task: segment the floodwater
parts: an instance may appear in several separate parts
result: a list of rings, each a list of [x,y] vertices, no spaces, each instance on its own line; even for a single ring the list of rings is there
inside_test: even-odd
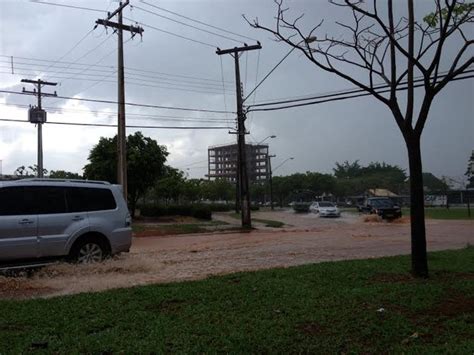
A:
[[[155,283],[200,279],[213,275],[277,267],[283,267],[334,260],[367,258],[410,253],[410,222],[405,218],[395,223],[389,223],[375,219],[366,220],[358,215],[345,215],[338,219],[322,219],[310,214],[301,215],[286,211],[256,213],[255,218],[279,220],[286,223],[286,227],[275,229],[259,226],[257,230],[245,233],[216,233],[135,238],[130,253],[125,253],[99,264],[87,265],[76,265],[61,263],[45,267],[29,275],[20,275],[16,277],[0,277],[0,298],[19,299],[55,296],[97,291]],[[428,250],[437,250],[463,248],[469,243],[474,245],[474,221],[455,221],[427,220]]]

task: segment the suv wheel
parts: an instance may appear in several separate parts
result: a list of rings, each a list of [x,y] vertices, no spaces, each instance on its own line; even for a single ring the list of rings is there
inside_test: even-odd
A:
[[[107,253],[107,249],[100,240],[93,240],[96,238],[85,238],[76,245],[71,252],[70,256],[72,261],[79,263],[85,264],[92,263],[96,263],[102,261],[106,257]]]

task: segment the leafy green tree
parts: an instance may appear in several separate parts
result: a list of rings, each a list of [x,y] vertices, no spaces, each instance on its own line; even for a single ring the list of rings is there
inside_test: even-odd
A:
[[[49,176],[50,178],[69,179],[81,179],[83,178],[80,174],[66,171],[62,170],[55,170],[57,171],[51,170]]]
[[[215,180],[207,181],[202,184],[203,188],[203,192],[204,198],[214,201],[222,200],[227,202],[233,199],[235,195],[235,185],[224,179],[217,179]]]
[[[293,190],[289,180],[288,177],[282,176],[275,176],[277,177],[273,177],[273,192],[275,200],[277,200],[281,208],[285,204],[286,200]]]
[[[35,165],[28,166],[28,168],[24,167],[26,166],[21,166],[17,168],[14,172],[14,175],[24,177],[34,177],[38,175],[38,169],[37,164],[33,164]],[[48,170],[43,168],[43,176],[45,176],[48,174]]]
[[[155,200],[164,200],[167,205],[172,201],[179,203],[180,196],[181,196],[184,190],[185,181],[183,172],[176,169],[170,167],[166,167],[166,172],[164,176],[158,180],[157,180],[154,188],[154,192]]]
[[[429,191],[430,192],[445,192],[449,190],[449,186],[442,180],[438,178],[431,173],[427,172],[423,172],[423,178],[425,190]]]
[[[474,149],[468,162],[468,165],[467,170],[465,174],[468,180],[467,188],[474,188]]]
[[[307,189],[313,191],[317,195],[321,195],[324,193],[334,193],[336,188],[336,179],[331,175],[327,174],[323,174],[315,172],[307,172],[305,177],[306,181],[306,185]]]
[[[261,202],[265,201],[266,189],[266,184],[258,183],[252,183],[250,187],[250,195],[252,199],[252,201]]]
[[[361,166],[358,161],[351,163],[346,161],[342,164],[336,163],[336,168],[333,169],[337,180],[337,196],[359,195],[362,194],[367,190],[373,188],[384,188],[396,192],[400,192],[406,184],[407,177],[405,171],[396,165],[391,165],[384,162],[372,162],[367,166]]]
[[[182,194],[184,198],[188,201],[193,202],[200,200],[201,199],[203,195],[202,190],[202,181],[198,179],[186,179],[183,183],[182,190]]]
[[[341,179],[346,178],[346,179],[359,177],[361,172],[362,168],[360,165],[358,160],[357,160],[352,163],[345,161],[341,164],[337,162],[335,163],[336,167],[333,169],[335,177],[339,179]]]
[[[140,131],[128,136],[126,141],[127,153],[128,195],[129,208],[133,215],[138,200],[165,172],[165,164],[168,153],[165,146],[161,146],[154,140],[148,137],[143,136]],[[117,183],[117,136],[110,138],[101,137],[98,144],[93,147],[88,157],[89,163],[83,168],[84,172],[84,177],[88,179],[108,181],[112,183]]]

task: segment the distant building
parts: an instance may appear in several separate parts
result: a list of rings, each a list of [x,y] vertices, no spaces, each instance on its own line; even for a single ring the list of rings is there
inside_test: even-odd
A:
[[[222,179],[235,183],[236,182],[237,166],[237,154],[238,148],[237,144],[224,145],[212,146],[208,148],[208,172],[207,176],[209,180]],[[268,161],[268,144],[246,144],[246,149],[247,165],[249,180],[251,183],[260,182],[265,182],[270,177],[270,173]]]

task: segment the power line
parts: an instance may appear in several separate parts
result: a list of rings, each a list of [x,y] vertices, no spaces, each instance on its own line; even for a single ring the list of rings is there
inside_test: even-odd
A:
[[[272,111],[284,109],[291,108],[306,106],[348,99],[372,95],[372,93],[367,92],[363,89],[358,90],[353,90],[350,94],[346,94],[346,96],[341,96],[341,94],[323,95],[319,97],[315,97],[311,98],[316,101],[313,101],[283,106],[264,108],[258,108],[252,109],[250,105],[247,112],[251,112]],[[383,93],[390,92],[390,86],[387,86],[376,89],[377,93]],[[455,78],[450,81],[464,80],[465,79],[474,78],[474,75],[469,75]],[[423,87],[425,83],[422,83],[413,85],[414,88]],[[398,91],[407,89],[407,86],[403,87],[398,87],[396,90]],[[303,100],[288,100],[284,103],[296,102]],[[270,105],[270,103],[265,104],[261,104],[253,106],[253,107]],[[282,103],[274,102],[273,105]],[[325,99],[320,99],[324,97],[330,97]],[[406,82],[402,83],[406,85]],[[384,90],[380,90],[384,88]]]
[[[102,69],[96,69],[86,68],[79,72],[77,68],[57,67],[59,69],[66,68],[66,71],[49,71],[45,69],[34,69],[38,65],[24,62],[18,63],[18,62],[12,67],[16,70],[22,70],[36,73],[36,72],[41,71],[41,76],[48,73],[55,74],[64,74],[68,76],[67,78],[54,75],[52,76],[45,75],[51,77],[69,79],[77,79],[78,75],[97,78],[98,73],[106,73],[108,76],[116,72],[116,70],[107,71]],[[191,81],[184,79],[177,79],[160,76],[156,76],[152,74],[147,74],[133,73],[126,71],[126,78],[159,84],[176,85],[187,85],[191,87],[206,89],[222,89],[222,83],[202,82]],[[11,69],[11,63],[4,61],[0,61],[0,64],[10,64],[8,65],[0,65],[0,69]],[[4,72],[4,74],[11,74],[11,72]],[[90,71],[95,73],[87,73],[86,70]],[[229,83],[227,87],[231,87]],[[46,65],[39,65],[41,66],[48,66]]]
[[[56,6],[69,8],[85,10],[90,11],[98,12],[102,13],[107,12],[104,10],[97,9],[86,7],[82,7],[70,5],[61,4],[57,3],[53,3],[44,1],[36,0],[30,0],[30,2],[39,4]]]
[[[277,68],[295,49],[296,48],[293,48],[273,67],[270,71],[255,87],[243,100],[245,102],[258,88]]]
[[[206,33],[226,39],[239,43],[243,43],[243,42],[227,36],[223,35],[194,26],[183,22],[178,20],[176,20],[166,16],[158,14],[158,13],[145,9],[135,5],[132,7],[156,16],[162,18],[166,19],[173,22],[201,31]],[[153,7],[153,5],[147,4],[148,5]]]
[[[346,89],[329,92],[314,95],[310,96],[299,97],[289,98],[287,100],[283,99],[279,101],[264,102],[252,105],[250,106],[255,107],[268,106],[277,104],[292,103],[302,101],[332,97],[340,95],[357,93],[361,92],[365,92],[365,90],[360,88],[356,88],[354,89]],[[384,83],[375,85],[374,90],[387,88],[391,86]],[[416,83],[425,81],[423,77],[416,77],[413,82]],[[439,72],[439,78],[443,78],[449,71]],[[474,70],[467,70],[462,74],[474,72]],[[398,83],[403,85],[407,84],[407,81]]]
[[[204,81],[208,81],[215,82],[220,84],[221,80],[194,76],[179,74],[175,74],[142,69],[129,67],[125,67],[125,70],[131,71],[135,71],[145,73],[149,73],[168,76],[184,78],[193,80]],[[66,64],[64,65],[71,64],[71,66],[84,66],[100,68],[109,69],[116,69],[116,67],[109,65],[104,65],[85,63],[81,63],[65,61],[57,61],[57,63]],[[32,61],[48,63],[55,62],[54,60],[41,59],[28,57],[13,56],[14,58],[28,61]],[[9,60],[2,63],[10,64],[11,55],[0,55],[0,57],[7,58]],[[33,65],[40,66],[48,66],[45,64],[35,64],[23,63],[15,62],[21,64]],[[70,68],[73,69],[81,70],[83,68]],[[226,83],[233,84],[232,80]]]
[[[220,55],[219,60],[220,58],[220,65],[221,73],[222,85],[223,95],[224,105],[225,111],[227,111],[226,93],[224,82],[224,76],[223,65],[222,58]],[[226,118],[228,119],[228,116],[226,112]]]
[[[209,24],[202,21],[198,20],[192,18],[166,9],[152,4],[150,4],[142,0],[140,0],[140,2],[157,9],[174,15],[205,26],[230,34],[256,42],[258,42],[258,40],[227,30],[220,27]]]
[[[164,33],[183,39],[190,41],[213,48],[217,48],[217,45],[210,44],[206,42],[200,41],[192,38],[177,34],[176,33],[161,29],[151,25],[146,24],[142,22],[135,22],[138,24],[142,26],[150,28],[160,32]],[[124,16],[124,18],[130,21],[134,21],[128,18]]]
[[[125,70],[135,71],[160,75],[170,76],[177,77],[194,80],[203,81],[216,82],[219,86],[221,81],[216,79],[205,78],[186,75],[178,74],[173,74],[161,72],[132,68],[126,67]],[[225,82],[233,85],[233,81],[225,81]]]
[[[18,69],[34,71],[39,71],[42,73],[46,73],[69,74],[78,74],[74,72],[70,72],[76,70],[80,70],[83,68],[72,68],[64,66],[55,66],[56,70],[43,69],[40,67],[48,67],[48,64],[42,64],[22,62],[17,61],[13,64],[14,69]],[[4,61],[0,60],[0,64],[7,64],[0,67],[6,69],[11,68],[11,61]],[[102,73],[107,72],[105,69],[96,69],[92,68],[87,71]],[[60,71],[57,71],[57,69],[63,69],[68,70],[64,72]],[[97,75],[95,74],[83,74],[86,75]],[[114,67],[110,67],[111,71]]]
[[[56,63],[64,58],[69,54],[83,42],[95,29],[95,27],[89,31],[87,32],[85,36],[84,36],[74,45],[63,55],[47,67],[45,70],[46,71],[52,67],[54,67]],[[44,73],[42,72],[40,76]]]
[[[113,33],[112,33],[109,35],[102,41],[96,46],[92,49],[88,51],[83,55],[76,60],[73,64],[78,61],[87,56],[101,46],[108,40],[112,37]],[[95,64],[97,64],[99,63],[106,58],[113,52],[111,51],[110,51],[107,53],[96,62]],[[92,65],[89,66],[79,72],[79,74],[80,74],[88,70]],[[72,76],[61,81],[61,84],[65,81],[70,79],[74,77],[74,75],[72,75]],[[115,50],[116,49],[112,50],[115,51]]]
[[[125,105],[139,107],[144,107],[162,109],[172,110],[191,111],[197,112],[220,113],[231,113],[235,114],[235,112],[220,110],[199,109],[195,108],[177,107],[156,105],[146,104],[140,104],[136,103],[126,102]],[[117,104],[117,101],[98,99],[82,98],[63,96],[57,96],[56,99],[74,100],[88,102],[102,103],[111,104]],[[18,95],[30,95],[27,93],[19,92],[8,90],[0,90],[1,93],[13,94]]]
[[[153,119],[165,121],[188,122],[195,122],[218,123],[228,123],[228,120],[224,118],[210,117],[190,117],[180,116],[158,115],[152,115],[132,113],[128,113],[127,116],[132,116],[131,119]],[[112,111],[108,112],[93,110],[63,108],[59,107],[49,106],[45,106],[42,108],[46,109],[52,113],[60,113],[62,114],[70,112],[73,113],[82,113],[82,112],[99,116],[110,118],[116,117],[117,113]],[[0,103],[0,105],[5,106],[9,106],[21,108],[29,108],[31,105],[18,104]]]
[[[258,51],[257,58],[256,70],[255,81],[255,86],[258,80],[259,67],[260,59],[260,51]],[[252,104],[255,104],[256,99],[257,95],[257,90],[253,90],[253,100]],[[250,119],[254,117],[253,116],[252,114],[248,116],[249,121],[249,125],[251,124]]]
[[[196,164],[200,164],[204,162],[205,162],[209,161],[206,159],[204,160],[198,161],[184,165],[183,165],[179,167],[178,168],[180,169],[185,168],[196,165]]]
[[[156,126],[134,125],[128,125],[125,127],[129,128],[152,129],[196,129],[201,130],[222,129],[233,129],[229,127],[217,126]],[[85,123],[63,122],[52,122],[50,121],[46,124],[61,125],[81,126],[98,127],[112,127],[116,129],[117,125],[109,124],[93,124]],[[0,121],[6,122],[27,123],[31,123],[28,121],[12,119],[0,119]]]
[[[175,85],[173,86],[153,85],[147,83],[155,83],[160,84],[159,82],[153,81],[142,80],[134,78],[126,77],[128,85],[132,85],[142,87],[148,87],[161,89],[172,90],[205,94],[211,94],[220,95],[223,93],[217,88],[211,87],[183,86],[179,84],[169,83],[163,83],[166,85]],[[51,76],[47,76],[44,78],[51,79],[59,79],[61,83],[67,80],[87,81],[91,81],[99,83],[101,82],[112,83],[117,83],[113,80],[101,80],[89,78],[84,78],[72,76],[66,76],[68,77],[60,76],[53,75]],[[33,78],[37,76],[37,75],[30,73],[16,72],[15,75],[20,75],[25,77],[29,77]],[[104,75],[101,79],[106,79],[114,73]],[[10,72],[0,71],[0,74],[11,74]],[[231,95],[231,93],[226,93],[226,95]]]

